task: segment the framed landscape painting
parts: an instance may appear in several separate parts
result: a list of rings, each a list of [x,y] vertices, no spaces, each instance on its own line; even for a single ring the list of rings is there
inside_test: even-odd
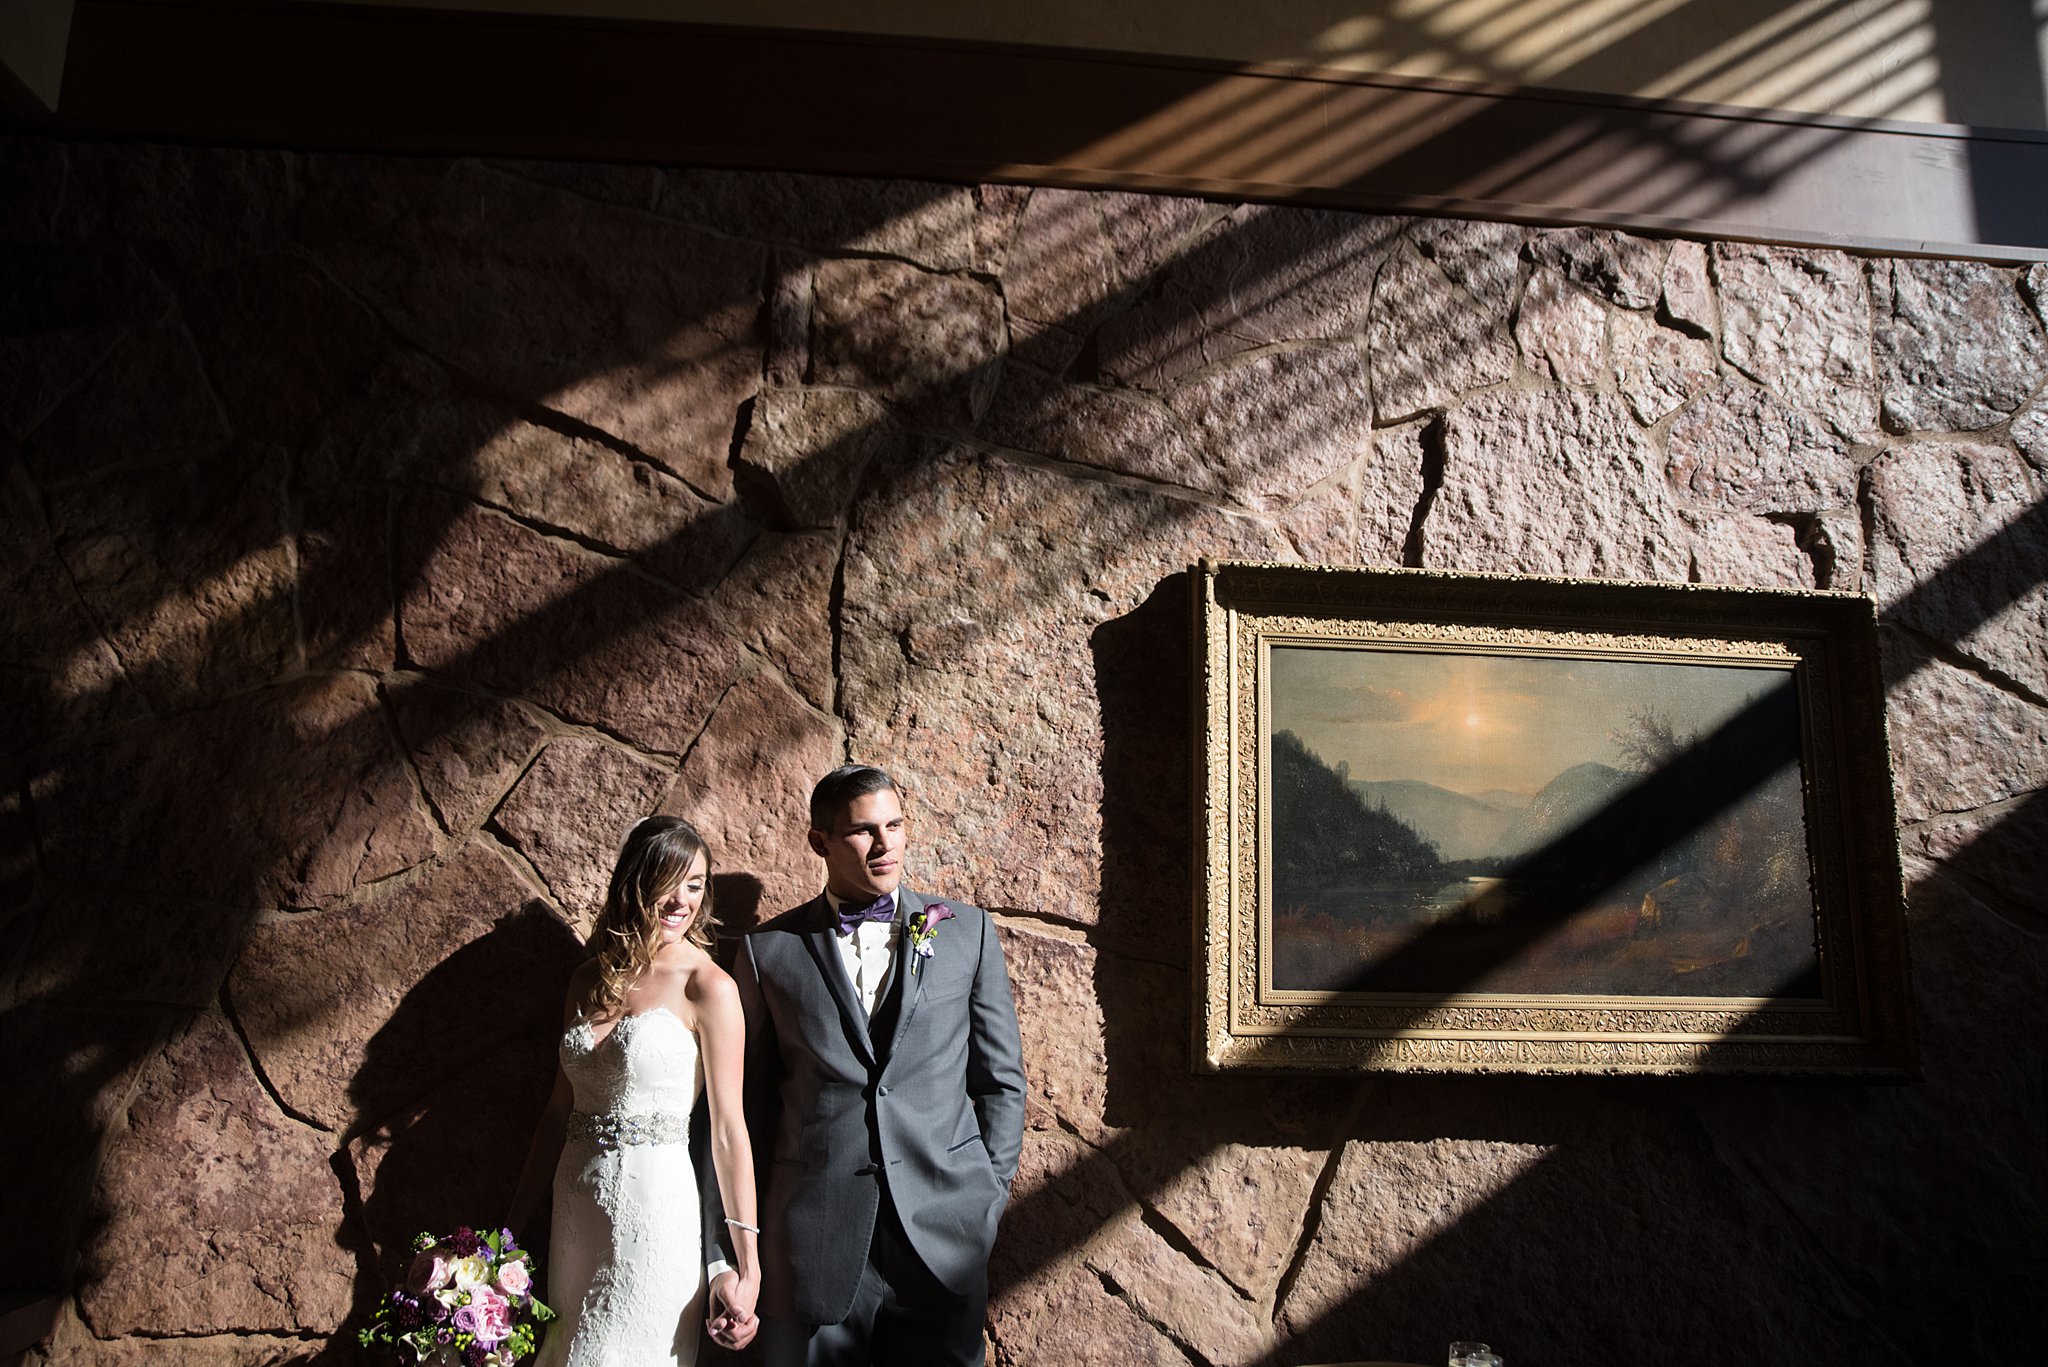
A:
[[[1635,1073],[1799,1073],[1901,1077],[1914,1072],[1898,848],[1871,601],[1843,594],[1207,562],[1196,571],[1199,766],[1195,1058],[1197,1068]]]

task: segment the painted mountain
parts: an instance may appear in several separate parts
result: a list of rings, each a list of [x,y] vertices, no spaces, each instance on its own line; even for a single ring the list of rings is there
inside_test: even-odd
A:
[[[1488,854],[1493,857],[1510,858],[1524,855],[1575,829],[1638,780],[1636,776],[1597,762],[1586,762],[1564,770],[1531,799],[1526,809],[1507,824]]]
[[[1454,861],[1482,857],[1491,852],[1507,828],[1529,804],[1529,797],[1495,790],[1474,797],[1418,780],[1353,781],[1348,785],[1369,806],[1381,808],[1436,845],[1446,860]]]
[[[1429,876],[1441,866],[1438,850],[1405,823],[1356,795],[1336,770],[1329,767],[1290,730],[1275,731],[1271,747],[1272,858],[1274,896],[1283,906],[1302,903],[1335,886],[1366,879]]]

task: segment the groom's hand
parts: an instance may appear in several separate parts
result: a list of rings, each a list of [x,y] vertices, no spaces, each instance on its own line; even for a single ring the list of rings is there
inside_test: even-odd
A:
[[[726,1270],[712,1280],[708,1292],[707,1329],[713,1340],[728,1350],[742,1350],[752,1341],[759,1327],[759,1320],[753,1309],[754,1296],[736,1271]]]

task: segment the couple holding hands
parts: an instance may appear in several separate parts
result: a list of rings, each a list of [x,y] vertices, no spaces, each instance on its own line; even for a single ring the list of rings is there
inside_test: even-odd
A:
[[[981,1364],[988,1256],[1019,1158],[1025,1101],[1019,1032],[1002,954],[987,914],[967,904],[933,901],[901,885],[908,830],[898,789],[883,771],[847,765],[823,777],[810,797],[808,844],[825,862],[824,892],[740,938],[729,974],[711,959],[710,850],[686,821],[649,816],[628,834],[590,941],[595,955],[571,979],[555,1091],[534,1139],[511,1211],[516,1230],[553,1180],[549,1299],[560,1315],[538,1354],[541,1367],[650,1367],[694,1363],[700,1323],[728,1349],[759,1340],[766,1367],[837,1367],[865,1364]],[[701,1184],[689,1150],[689,1118],[701,1088],[709,1107],[708,1151],[717,1181]]]

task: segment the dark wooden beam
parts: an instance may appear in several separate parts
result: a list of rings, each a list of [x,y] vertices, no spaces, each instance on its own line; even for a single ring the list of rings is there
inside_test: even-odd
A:
[[[1157,190],[1379,210],[1421,210],[1551,223],[1574,222],[2011,260],[2048,260],[2048,135],[1805,115],[1274,66],[1240,67],[1192,59],[865,35],[257,0],[78,0],[57,127],[80,134],[379,151],[624,160]]]

